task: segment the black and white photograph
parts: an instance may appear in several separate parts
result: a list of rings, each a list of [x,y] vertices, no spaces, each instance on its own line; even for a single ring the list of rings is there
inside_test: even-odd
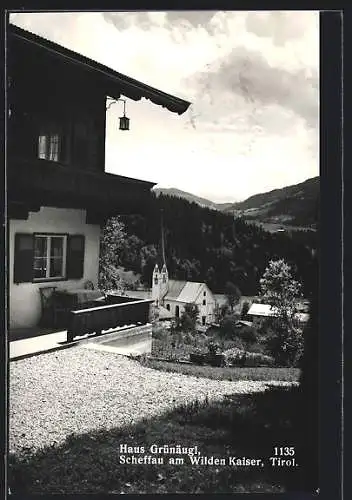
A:
[[[318,396],[318,301],[320,178],[319,139],[320,11],[167,11],[9,12],[6,30],[6,144],[8,261],[8,425],[7,490],[10,495],[132,494],[319,493]]]

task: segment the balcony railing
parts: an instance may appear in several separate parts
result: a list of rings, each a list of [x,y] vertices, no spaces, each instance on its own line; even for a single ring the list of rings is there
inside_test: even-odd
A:
[[[118,296],[108,296],[106,300],[106,304],[95,307],[90,307],[83,309],[70,311],[68,315],[67,342],[71,342],[76,337],[94,333],[99,336],[103,330],[113,329],[125,326],[140,325],[146,324],[149,320],[150,306],[153,300],[141,300]]]

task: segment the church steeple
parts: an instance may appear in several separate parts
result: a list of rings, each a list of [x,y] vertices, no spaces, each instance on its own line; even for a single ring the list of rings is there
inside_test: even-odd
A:
[[[163,210],[161,210],[161,243],[162,261],[163,263],[160,276],[161,281],[160,286],[160,296],[161,300],[167,293],[168,289],[168,283],[169,279],[168,272],[166,264],[165,249],[165,240],[164,227],[163,214]]]
[[[153,272],[152,281],[152,298],[157,305],[161,305],[162,300],[167,293],[168,290],[169,280],[168,272],[166,263],[165,246],[164,221],[163,223],[163,212],[161,209],[161,248],[159,247],[161,251],[161,270],[156,262]]]
[[[160,300],[160,273],[159,269],[158,264],[155,264],[152,277],[152,298],[155,302]]]
[[[164,267],[166,268],[165,248],[165,244],[164,227],[163,214],[163,210],[161,210],[161,247],[162,257],[163,269]]]

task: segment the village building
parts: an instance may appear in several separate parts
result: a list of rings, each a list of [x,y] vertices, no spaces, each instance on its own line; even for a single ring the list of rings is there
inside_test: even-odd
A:
[[[8,104],[7,179],[9,324],[11,329],[36,326],[43,316],[44,291],[68,291],[85,289],[86,284],[96,289],[98,282],[99,252],[101,227],[109,217],[129,213],[141,213],[148,204],[153,183],[112,174],[105,172],[105,142],[107,99],[118,100],[123,96],[136,101],[145,98],[178,114],[184,113],[189,106],[188,102],[137,81],[63,47],[10,24],[7,39],[7,100]],[[121,130],[129,130],[128,118],[124,115],[119,121]],[[125,309],[123,321],[128,321],[128,308]],[[109,323],[105,312],[105,324]],[[186,297],[194,297],[193,292]]]
[[[212,292],[205,283],[170,279],[165,262],[160,270],[158,264],[155,265],[152,278],[152,290],[151,297],[157,309],[161,309],[161,315],[165,317],[165,310],[168,311],[173,318],[179,318],[184,311],[187,304],[195,304],[198,308],[199,313],[198,322],[203,326],[212,325],[215,321],[216,302]]]
[[[266,304],[253,303],[250,307],[246,315],[251,318],[254,326],[260,326],[264,320],[270,317],[274,317],[277,315],[277,311],[272,307],[270,305]],[[304,326],[308,322],[309,318],[309,314],[306,312],[299,312],[299,311],[295,313],[295,318],[299,325]]]

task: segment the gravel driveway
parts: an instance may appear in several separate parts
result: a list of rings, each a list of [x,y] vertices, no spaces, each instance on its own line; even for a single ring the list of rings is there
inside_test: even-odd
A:
[[[137,362],[113,353],[104,353],[80,347],[75,347],[16,361],[10,363],[10,389],[9,452],[15,452],[27,447],[36,450],[46,445],[61,444],[70,433],[81,434],[96,429],[109,429],[130,424],[134,424],[143,418],[157,416],[183,403],[196,399],[202,400],[207,396],[210,400],[228,394],[262,391],[269,382],[247,381],[219,381],[163,372],[144,367]]]

